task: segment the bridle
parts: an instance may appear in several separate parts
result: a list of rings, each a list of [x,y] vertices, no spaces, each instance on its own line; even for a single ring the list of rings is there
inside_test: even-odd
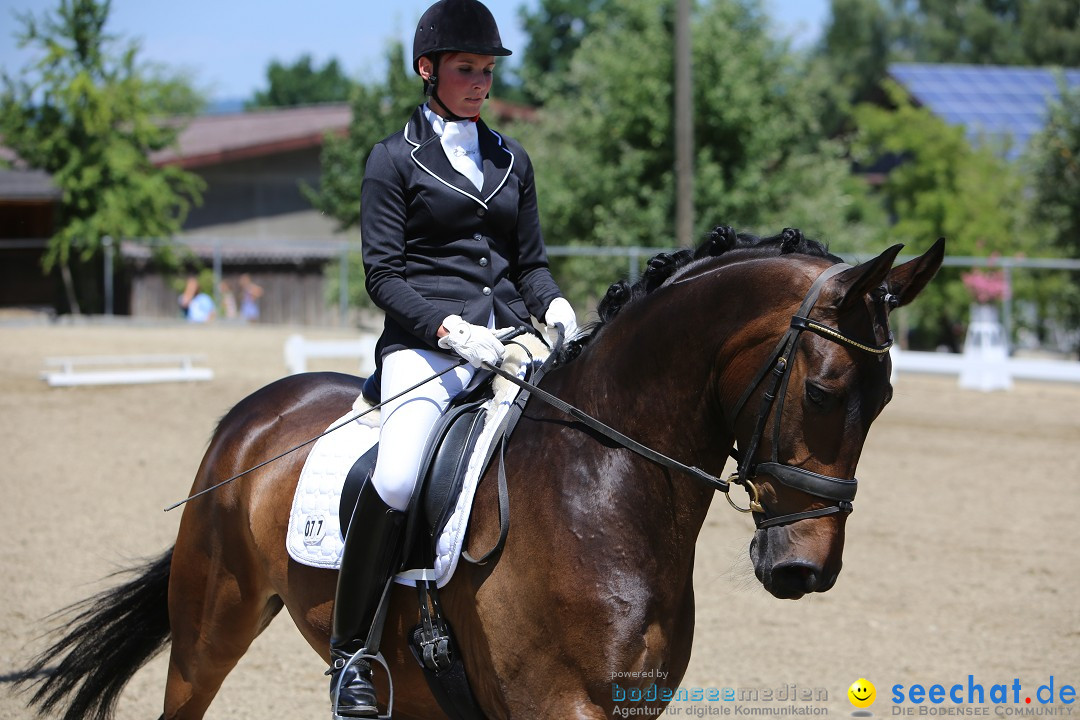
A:
[[[887,343],[876,346],[866,345],[848,337],[838,330],[808,318],[826,282],[834,275],[852,267],[842,263],[829,267],[817,277],[791,321],[789,328],[740,398],[732,415],[734,421],[755,391],[771,373],[771,381],[763,395],[753,434],[743,451],[732,449],[731,454],[738,464],[736,472],[724,480],[696,467],[684,464],[636,441],[539,387],[539,379],[546,371],[548,363],[534,374],[529,382],[487,363],[483,366],[526,391],[519,400],[523,405],[529,396],[533,396],[569,415],[622,446],[658,464],[690,475],[714,489],[723,492],[732,506],[741,512],[753,512],[758,529],[791,523],[804,519],[851,512],[858,480],[823,475],[777,460],[783,405],[793,360],[802,332],[808,331],[837,343],[881,357],[887,354],[893,343],[891,331]],[[769,517],[769,511],[762,505],[756,485],[751,481],[760,474],[767,475],[784,485],[836,503],[823,508]],[[776,407],[771,458],[768,462],[754,463],[753,459],[764,434],[769,414],[775,403]],[[741,508],[731,501],[730,484],[741,484],[752,498],[748,508]],[[892,306],[896,303],[896,297],[884,293],[880,300]]]
[[[857,478],[840,478],[820,474],[778,460],[783,408],[795,353],[803,332],[808,331],[842,345],[883,357],[893,345],[892,333],[884,344],[875,346],[866,345],[848,337],[838,330],[810,319],[808,315],[813,308],[826,282],[835,275],[851,267],[841,263],[829,267],[817,277],[791,321],[789,328],[743,393],[735,407],[732,418],[737,418],[752,395],[768,376],[769,382],[762,396],[753,432],[744,449],[731,451],[732,456],[738,463],[736,471],[728,478],[728,482],[743,485],[751,499],[748,508],[738,507],[727,494],[728,502],[740,512],[753,512],[757,528],[762,529],[816,517],[852,512],[857,486]],[[769,511],[760,501],[759,491],[753,481],[761,473],[786,486],[834,503],[822,508],[770,517]],[[773,426],[771,458],[768,462],[753,463],[754,458],[765,432],[769,414],[775,404],[776,408]],[[892,299],[886,294],[884,303]]]

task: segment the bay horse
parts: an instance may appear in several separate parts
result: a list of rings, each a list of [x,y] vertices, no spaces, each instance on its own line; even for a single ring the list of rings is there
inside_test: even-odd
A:
[[[772,596],[793,599],[832,588],[839,572],[857,462],[871,424],[890,398],[889,311],[912,301],[936,273],[944,256],[943,239],[917,259],[893,267],[900,245],[852,268],[794,230],[763,240],[718,227],[701,249],[656,257],[639,282],[614,284],[599,307],[600,323],[543,378],[540,387],[655,450],[713,474],[721,472],[735,443],[743,453],[737,479],[750,492],[758,525],[749,544],[755,575]],[[476,701],[487,718],[609,719],[620,710],[610,680],[622,678],[621,689],[645,691],[659,676],[676,689],[689,662],[694,628],[693,551],[715,489],[622,447],[532,397],[504,455],[510,502],[510,532],[496,561],[483,566],[461,564],[441,594]],[[225,677],[283,607],[314,650],[327,663],[336,573],[295,563],[286,553],[285,535],[293,494],[306,452],[296,452],[186,504],[175,545],[125,584],[82,602],[67,634],[29,667],[23,681],[40,683],[31,702],[42,713],[63,709],[65,718],[109,718],[123,686],[139,667],[172,641],[162,719],[202,719]],[[309,373],[280,379],[240,401],[220,420],[193,483],[193,494],[318,434],[350,409],[363,380],[338,373]],[[414,590],[396,587],[381,647],[395,679],[395,719],[444,718],[403,638],[419,620]],[[497,485],[489,469],[478,488],[466,548],[475,555],[494,544],[499,532]],[[655,718],[667,703],[660,699],[642,703]],[[385,699],[386,679],[376,672]]]

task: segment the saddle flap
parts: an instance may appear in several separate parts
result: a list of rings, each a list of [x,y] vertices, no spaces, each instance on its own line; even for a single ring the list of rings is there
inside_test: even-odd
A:
[[[418,513],[422,511],[431,538],[437,537],[447,522],[463,485],[464,476],[471,453],[484,426],[485,414],[484,410],[485,400],[478,400],[452,408],[444,417],[446,421],[438,426],[432,436],[422,465]]]

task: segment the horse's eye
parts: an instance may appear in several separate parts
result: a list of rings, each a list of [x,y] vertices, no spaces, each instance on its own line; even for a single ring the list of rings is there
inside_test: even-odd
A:
[[[808,400],[815,405],[820,407],[824,407],[828,396],[826,392],[821,388],[808,382],[806,384],[806,395]]]

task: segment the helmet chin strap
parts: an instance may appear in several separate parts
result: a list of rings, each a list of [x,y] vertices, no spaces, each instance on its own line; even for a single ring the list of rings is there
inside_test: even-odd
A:
[[[432,98],[444,112],[447,120],[455,122],[467,120],[471,120],[475,121],[479,116],[471,117],[466,117],[458,115],[449,109],[438,95],[438,66],[441,62],[441,57],[437,57],[433,63],[433,71],[425,84],[425,94]]]

